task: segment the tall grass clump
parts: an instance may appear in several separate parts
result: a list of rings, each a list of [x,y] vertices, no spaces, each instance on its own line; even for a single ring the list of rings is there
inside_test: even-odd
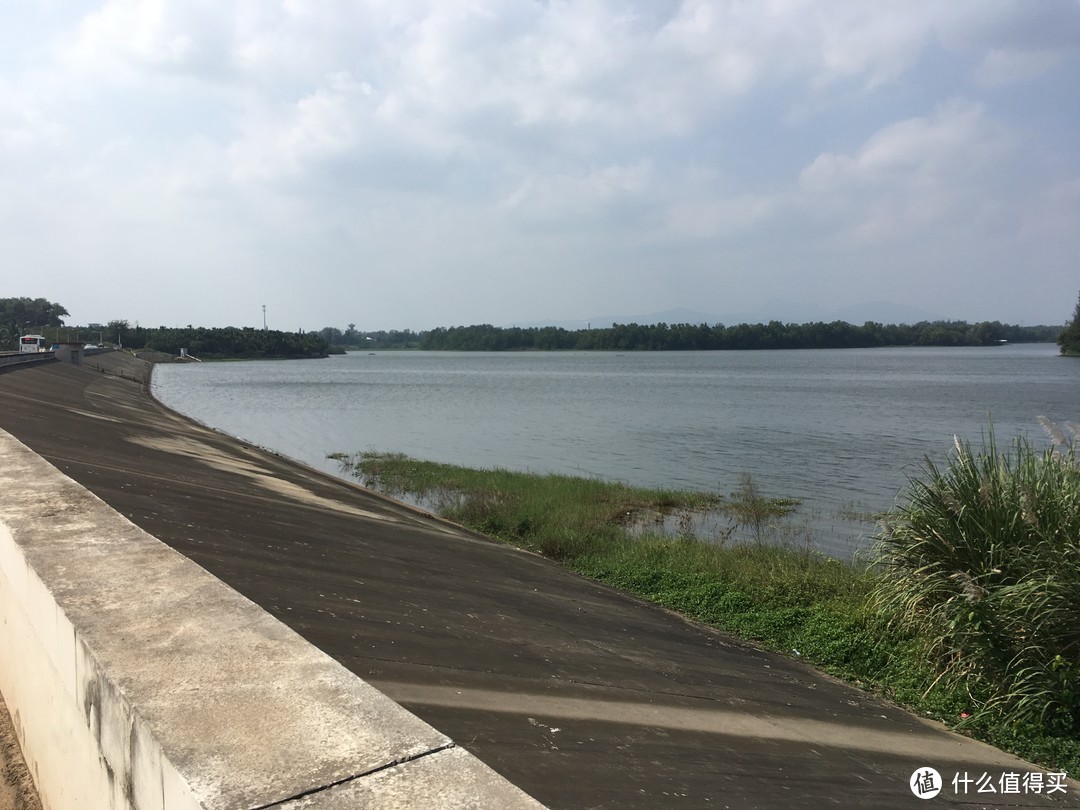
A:
[[[970,707],[971,723],[1016,728],[1042,727],[1051,734],[1068,737],[1080,734],[1080,473],[1074,446],[1063,439],[1055,447],[1041,452],[1019,437],[1008,452],[999,452],[992,430],[984,448],[978,452],[959,440],[943,469],[927,458],[923,477],[912,479],[902,503],[883,521],[877,544],[878,573],[870,602],[894,630],[910,639],[931,668],[934,679],[927,690],[963,695]]]

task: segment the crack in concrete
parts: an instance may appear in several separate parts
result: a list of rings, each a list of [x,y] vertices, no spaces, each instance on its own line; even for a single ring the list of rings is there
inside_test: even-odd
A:
[[[270,810],[270,808],[283,807],[289,803],[303,799],[384,771],[394,767],[416,761],[438,753],[456,748],[456,743],[451,741],[446,744],[411,756],[401,758],[365,772],[348,776],[336,781],[315,787],[286,798],[267,804],[252,807],[248,810]]]

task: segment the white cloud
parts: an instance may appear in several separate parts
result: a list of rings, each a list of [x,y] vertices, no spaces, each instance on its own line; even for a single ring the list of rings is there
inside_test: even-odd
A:
[[[800,205],[809,216],[838,224],[845,240],[859,244],[870,244],[893,239],[912,238],[928,229],[976,226],[993,205],[986,195],[996,184],[1000,163],[1015,146],[1011,138],[986,116],[982,105],[956,99],[943,105],[931,116],[907,119],[887,126],[867,140],[855,154],[822,153],[802,172],[799,181]]]
[[[11,91],[0,85],[0,148],[11,155],[22,149],[59,144],[65,136],[65,128],[62,123],[54,118],[34,99],[25,94]]]
[[[768,240],[785,231],[805,231],[808,223],[813,223],[819,238],[835,245],[860,248],[901,239],[911,239],[959,219],[967,229],[989,216],[998,204],[987,197],[998,182],[1001,165],[1016,147],[1015,141],[978,103],[956,99],[942,104],[933,114],[896,121],[880,129],[850,153],[823,152],[811,161],[789,185],[768,192],[737,192],[719,175],[683,175],[674,185],[685,192],[682,197],[669,194],[664,236],[706,239],[756,232]]]
[[[715,90],[733,95],[743,95],[761,84],[799,75],[806,76],[812,86],[823,87],[839,80],[861,78],[869,87],[895,77],[917,60],[935,20],[931,4],[922,2],[886,3],[814,2],[810,0],[771,0],[758,3],[714,2],[707,0],[688,0],[665,28],[663,41],[676,51],[691,55],[692,69],[705,72]]]
[[[782,197],[751,194],[729,198],[709,198],[675,202],[666,215],[664,226],[664,237],[678,239],[713,239],[719,236],[743,232],[773,218],[784,205]]]
[[[102,73],[117,79],[134,79],[144,70],[217,77],[228,68],[231,15],[223,13],[220,4],[204,1],[179,3],[168,0],[109,0],[105,5],[83,18],[73,38],[62,45],[62,59],[81,72]]]
[[[312,163],[344,155],[359,147],[365,126],[369,126],[373,107],[370,100],[374,90],[368,83],[355,80],[347,71],[325,76],[320,86],[294,103],[281,109],[274,107],[264,112],[266,120],[246,124],[247,132],[228,146],[232,180],[271,180],[278,177],[294,175]]]
[[[1025,82],[1052,71],[1080,54],[1080,4],[1072,0],[1043,0],[1043,2],[1027,3],[1002,2],[981,3],[959,15],[951,15],[949,24],[940,27],[940,36],[945,46],[972,54],[976,59],[975,79],[979,84],[990,87]]]
[[[1073,0],[881,0],[869,4],[841,0],[547,0],[386,0],[266,3],[261,0],[88,0],[80,17],[61,4],[26,5],[0,37],[0,149],[18,158],[0,165],[0,223],[10,250],[39,259],[56,276],[71,262],[140,272],[166,244],[171,268],[196,255],[199,274],[239,263],[276,275],[297,255],[346,284],[357,266],[438,281],[469,301],[474,279],[487,291],[513,288],[512,267],[551,265],[599,275],[580,288],[602,294],[610,267],[640,279],[654,266],[669,267],[666,284],[694,299],[718,257],[736,252],[758,270],[748,287],[808,272],[800,256],[812,244],[824,267],[886,248],[899,257],[916,242],[974,246],[981,234],[1023,245],[1037,233],[1051,256],[1072,251],[1070,179],[1080,175],[1075,139],[1078,113],[1059,101],[1069,69],[1077,64],[1080,5]],[[1026,107],[1040,110],[1039,127],[1025,125],[991,89],[1007,82],[1032,84]]]
[[[592,169],[578,175],[534,175],[524,178],[513,191],[497,204],[498,209],[529,220],[568,223],[578,228],[584,222],[595,223],[596,219],[609,213],[612,207],[627,203],[636,204],[648,192],[653,181],[652,168],[646,161],[632,165],[612,165]]]
[[[872,136],[854,156],[824,153],[802,172],[801,184],[810,191],[828,191],[839,186],[879,186],[885,184],[925,185],[939,183],[958,174],[979,170],[1006,148],[1006,140],[986,119],[982,105],[960,100],[945,103],[933,116],[912,118],[889,125]]]
[[[1026,51],[995,49],[986,54],[978,68],[976,78],[979,84],[991,87],[1026,82],[1047,72],[1066,61],[1066,54],[1059,51]]]

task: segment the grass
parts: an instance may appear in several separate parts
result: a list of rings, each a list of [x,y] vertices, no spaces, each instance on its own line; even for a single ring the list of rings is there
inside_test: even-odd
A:
[[[585,553],[615,546],[625,539],[627,527],[671,514],[689,514],[717,507],[723,499],[704,493],[643,489],[586,478],[557,475],[536,476],[499,469],[480,470],[416,460],[397,454],[364,453],[356,457],[334,456],[369,485],[391,494],[425,498],[425,504],[449,519],[496,538],[561,561],[575,558]]]
[[[1049,529],[1051,517],[1065,508],[1032,493],[1050,494],[1075,470],[1057,454],[1005,464],[993,448],[976,484],[967,480],[963,492],[948,495],[958,484],[927,461],[928,483],[912,480],[909,502],[888,515],[875,557],[865,562],[835,560],[804,545],[777,545],[772,542],[799,502],[764,496],[749,476],[730,495],[647,489],[577,477],[472,469],[377,453],[334,456],[365,483],[393,495],[413,497],[451,520],[495,538],[553,558],[572,570],[780,652],[798,656],[825,671],[1052,769],[1080,772],[1080,727],[1076,714],[1077,652],[1069,610],[1080,603],[1076,585],[1078,535]],[[1004,529],[1030,524],[1038,512],[1041,533],[1057,539],[1022,558],[1011,538],[979,547],[969,535],[1005,538]],[[944,543],[947,525],[926,523],[923,496],[937,492],[939,517],[963,515],[965,532]],[[706,541],[693,536],[693,516],[706,510],[726,515],[729,527]],[[1001,602],[1019,606],[1006,634],[1014,646],[988,637],[1000,624],[988,608]],[[1014,496],[1011,517],[1004,506],[987,517],[987,498],[993,497],[983,480],[997,481]],[[983,458],[967,450],[950,460],[949,471]],[[976,595],[990,590],[996,570],[1009,571],[993,599]],[[1073,503],[1080,510],[1080,487],[1070,482]],[[1021,471],[1028,476],[1011,489],[1004,484]],[[965,511],[954,504],[958,497],[970,504]],[[1017,659],[1015,652],[1026,647],[1031,655]]]
[[[879,543],[879,572],[870,602],[892,627],[916,640],[919,654],[934,663],[942,690],[967,694],[972,704],[971,723],[1001,719],[1015,728],[1044,727],[1049,733],[1080,735],[1080,543],[1080,471],[1072,449],[1037,451],[1018,438],[1009,453],[1000,453],[992,432],[986,449],[979,453],[957,441],[954,455],[943,470],[928,460],[923,480],[911,481],[908,501],[887,519]]]

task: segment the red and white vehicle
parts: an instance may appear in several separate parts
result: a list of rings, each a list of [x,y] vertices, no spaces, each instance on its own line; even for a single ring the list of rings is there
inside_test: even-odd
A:
[[[47,351],[47,346],[45,336],[28,334],[20,337],[19,349],[20,353],[33,353]]]

